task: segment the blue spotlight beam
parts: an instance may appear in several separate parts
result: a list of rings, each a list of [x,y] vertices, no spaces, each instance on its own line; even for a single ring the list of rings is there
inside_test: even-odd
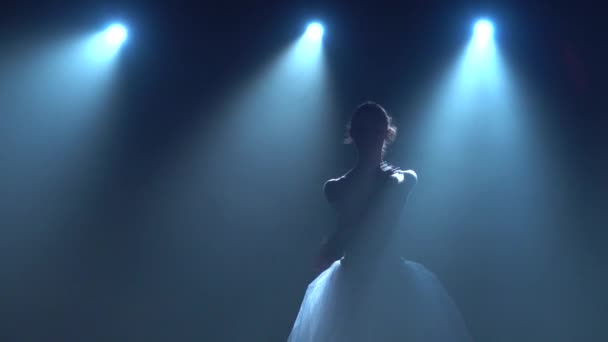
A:
[[[312,66],[316,65],[320,67],[319,58],[322,58],[321,54],[322,50],[324,30],[323,26],[318,22],[313,22],[308,25],[306,30],[290,52],[294,57],[298,59],[301,66],[308,65]]]
[[[125,26],[120,24],[113,24],[107,28],[104,32],[104,37],[109,46],[114,46],[119,47],[126,41],[127,37],[127,30]]]
[[[307,39],[316,42],[320,42],[322,39],[324,34],[324,30],[323,26],[319,23],[318,22],[314,22],[310,24],[309,24],[305,33],[304,36]]]
[[[474,36],[476,40],[483,41],[487,41],[493,39],[494,26],[493,25],[490,21],[485,19],[481,19],[476,22],[474,28]]]
[[[479,51],[488,51],[492,49],[494,45],[494,25],[489,20],[485,19],[481,19],[476,21],[473,28],[473,33],[470,45]]]
[[[107,61],[112,59],[117,54],[121,47],[126,41],[128,37],[128,33],[127,29],[123,24],[115,23],[106,28],[105,30],[97,34],[91,39],[89,49],[92,59],[100,61]]]

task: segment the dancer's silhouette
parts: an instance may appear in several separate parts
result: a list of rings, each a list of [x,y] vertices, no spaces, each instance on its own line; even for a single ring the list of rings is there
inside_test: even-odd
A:
[[[336,231],[324,242],[318,264],[322,272],[308,287],[289,338],[289,342],[317,342],[464,341],[471,341],[464,323],[456,307],[436,277],[422,265],[401,258],[393,238],[401,212],[409,194],[417,181],[417,174],[411,170],[405,171],[387,164],[383,160],[387,146],[396,137],[396,127],[391,123],[392,119],[380,105],[367,101],[357,108],[349,124],[347,141],[355,144],[358,154],[357,164],[345,175],[325,182],[324,189],[325,197],[336,212],[338,223]]]

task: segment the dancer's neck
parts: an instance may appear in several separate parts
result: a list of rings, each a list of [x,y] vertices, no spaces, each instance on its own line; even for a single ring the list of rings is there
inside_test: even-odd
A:
[[[358,173],[369,173],[374,172],[380,169],[384,161],[381,155],[360,155],[358,158],[353,170]]]

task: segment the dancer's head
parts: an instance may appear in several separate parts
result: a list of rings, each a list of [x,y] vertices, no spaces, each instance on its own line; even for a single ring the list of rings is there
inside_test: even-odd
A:
[[[353,115],[347,127],[347,134],[346,143],[355,143],[356,147],[360,154],[366,155],[380,153],[384,156],[387,146],[396,138],[397,128],[392,123],[392,118],[383,107],[376,103],[369,101],[358,106]]]

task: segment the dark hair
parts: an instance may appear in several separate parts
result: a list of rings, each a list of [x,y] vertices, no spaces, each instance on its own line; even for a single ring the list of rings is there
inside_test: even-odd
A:
[[[346,133],[345,144],[351,144],[357,140],[357,136],[361,136],[361,134],[375,130],[381,131],[384,136],[384,141],[382,151],[384,154],[388,145],[394,141],[397,133],[397,128],[392,122],[392,118],[382,106],[372,101],[367,101],[358,106],[354,112],[349,123],[346,125]]]

